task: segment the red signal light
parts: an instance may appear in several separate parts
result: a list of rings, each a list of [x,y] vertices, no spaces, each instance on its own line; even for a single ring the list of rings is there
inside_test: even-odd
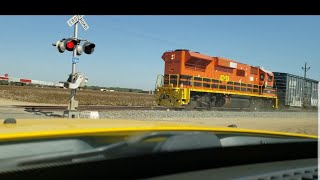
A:
[[[68,41],[66,44],[66,46],[67,50],[72,51],[73,50],[75,46],[75,42],[71,40],[72,41]]]

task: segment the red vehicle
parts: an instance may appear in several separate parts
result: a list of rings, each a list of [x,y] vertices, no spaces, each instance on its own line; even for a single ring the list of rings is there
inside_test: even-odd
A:
[[[252,66],[221,57],[214,57],[187,50],[174,50],[176,51],[165,52],[162,57],[165,63],[165,67],[163,80],[157,82],[157,91],[156,98],[158,105],[170,107],[179,107],[183,106],[194,107],[266,107],[277,108],[278,102],[276,91],[273,87],[274,85],[274,77],[273,73],[260,67]]]

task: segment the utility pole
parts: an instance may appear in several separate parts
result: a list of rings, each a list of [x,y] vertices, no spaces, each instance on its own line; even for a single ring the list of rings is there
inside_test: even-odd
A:
[[[310,67],[307,67],[307,62],[305,62],[305,66],[301,68],[303,69],[301,70],[304,70],[304,76],[303,91],[303,106],[304,108],[306,104],[306,100],[307,99],[306,95],[307,97],[306,92],[306,74],[309,69],[310,71]]]
[[[307,69],[307,62],[305,62],[305,66],[301,68],[303,69],[301,70],[304,70],[304,82],[306,79],[306,73],[310,68],[309,66]]]

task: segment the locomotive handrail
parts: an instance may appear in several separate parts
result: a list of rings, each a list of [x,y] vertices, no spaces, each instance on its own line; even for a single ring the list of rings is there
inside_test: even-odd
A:
[[[253,94],[257,94],[261,95],[266,94],[277,94],[276,89],[267,87],[265,89],[263,85],[249,84],[239,82],[229,81],[223,81],[216,79],[194,76],[175,74],[166,74],[164,77],[164,86],[170,87],[183,88],[192,88],[211,89],[215,89],[225,91],[231,91],[244,92]]]

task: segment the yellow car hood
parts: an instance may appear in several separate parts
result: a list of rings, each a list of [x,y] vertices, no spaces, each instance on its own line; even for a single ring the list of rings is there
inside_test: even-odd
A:
[[[69,119],[62,118],[58,119],[17,119],[16,124],[5,124],[0,120],[0,141],[7,140],[29,139],[34,138],[59,137],[63,137],[83,135],[90,135],[104,133],[113,133],[126,132],[149,131],[198,131],[225,132],[246,133],[250,133],[266,135],[280,135],[298,137],[317,138],[317,136],[298,134],[258,130],[245,129],[226,127],[221,127],[206,125],[191,125],[175,123],[171,122],[151,121],[125,120],[99,119]]]

